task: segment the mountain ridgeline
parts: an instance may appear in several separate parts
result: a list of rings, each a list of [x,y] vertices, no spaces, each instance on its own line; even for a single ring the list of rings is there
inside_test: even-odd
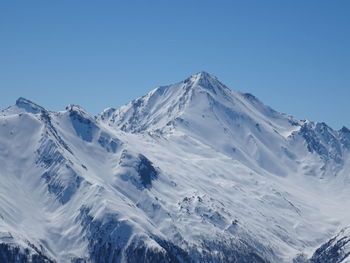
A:
[[[63,111],[52,112],[24,98],[19,98],[15,105],[0,111],[0,262],[222,262],[298,262],[303,263],[346,262],[350,260],[349,236],[350,215],[348,211],[350,188],[350,130],[344,127],[338,132],[324,123],[298,120],[288,115],[280,113],[265,105],[251,94],[231,90],[210,73],[200,72],[178,83],[159,87],[117,109],[108,108],[94,118],[78,105],[69,105]]]

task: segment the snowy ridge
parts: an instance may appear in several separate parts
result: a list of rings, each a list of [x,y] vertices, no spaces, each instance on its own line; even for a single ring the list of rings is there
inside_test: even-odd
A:
[[[76,105],[69,105],[64,111],[51,112],[22,97],[15,104],[0,113],[0,262],[294,262],[323,262],[334,257],[334,248],[342,247],[336,262],[344,262],[349,248],[343,241],[349,234],[340,230],[349,226],[350,215],[345,208],[349,205],[350,131],[345,127],[337,132],[325,124],[296,120],[290,116],[277,112],[262,103],[252,95],[230,90],[214,76],[205,72],[200,72],[177,84],[160,87],[118,109],[108,108],[95,118]]]
[[[290,173],[295,173],[295,162],[304,162],[306,155],[310,163],[301,168],[307,170],[315,166],[323,172],[317,171],[318,174],[334,174],[337,165],[343,162],[344,148],[349,149],[345,139],[341,140],[345,136],[333,130],[323,123],[304,122],[296,120],[289,116],[277,112],[262,103],[251,94],[243,93],[230,90],[211,74],[204,72],[200,72],[183,81],[176,84],[157,88],[141,98],[135,100],[117,110],[108,109],[98,116],[101,121],[124,131],[134,133],[142,133],[146,132],[177,135],[180,133],[189,135],[207,144],[211,147],[253,168],[257,171],[283,175]],[[320,163],[319,158],[323,160],[323,165],[319,167]],[[315,153],[319,156],[312,156],[308,153]],[[308,173],[315,173],[311,169]]]
[[[310,261],[313,263],[330,262],[338,263],[343,262],[350,262],[350,232],[349,228],[344,228],[334,237],[317,249],[312,257]]]

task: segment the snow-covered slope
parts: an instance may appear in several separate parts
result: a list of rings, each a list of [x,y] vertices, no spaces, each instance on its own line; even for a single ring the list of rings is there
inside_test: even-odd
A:
[[[300,262],[324,260],[329,249],[320,245],[326,243],[350,222],[348,207],[350,159],[350,132],[346,127],[336,132],[323,123],[296,120],[289,116],[276,112],[256,99],[253,95],[232,91],[210,74],[201,72],[179,83],[158,88],[118,109],[107,109],[95,118],[76,105],[70,105],[62,112],[51,112],[22,97],[14,105],[0,112],[0,262],[213,262]]]
[[[156,88],[145,96],[131,102],[117,110],[106,109],[98,118],[109,125],[127,132],[138,133],[150,132],[161,134],[179,134],[179,132],[197,139],[217,150],[249,166],[260,172],[269,172],[280,175],[285,175],[296,172],[323,175],[327,173],[333,175],[341,169],[343,162],[344,148],[349,149],[347,144],[348,136],[345,128],[339,132],[333,130],[324,123],[316,123],[296,120],[289,116],[277,112],[262,103],[251,94],[243,93],[230,90],[214,76],[205,72],[200,72],[177,84]],[[300,166],[301,171],[296,170],[295,162],[303,162],[304,166]]]

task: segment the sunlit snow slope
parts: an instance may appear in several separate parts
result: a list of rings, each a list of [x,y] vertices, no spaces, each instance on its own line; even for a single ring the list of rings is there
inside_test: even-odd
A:
[[[209,73],[200,72],[179,83],[158,88],[118,109],[108,108],[95,118],[76,105],[70,105],[62,112],[51,112],[22,97],[14,105],[0,112],[0,262],[347,262],[350,251],[348,244],[350,219],[349,211],[350,132],[346,127],[336,132],[324,123],[296,120],[292,117],[275,111],[250,94],[232,91]]]

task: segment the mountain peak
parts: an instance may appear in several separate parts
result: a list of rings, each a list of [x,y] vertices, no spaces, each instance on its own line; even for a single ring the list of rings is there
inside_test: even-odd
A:
[[[70,116],[81,116],[78,118],[83,118],[88,119],[93,122],[94,122],[94,120],[90,114],[85,111],[81,106],[74,104],[70,104],[65,108],[67,112],[68,112]]]
[[[239,92],[233,91],[219,81],[217,77],[205,71],[201,71],[180,82],[170,85],[158,87],[150,92],[146,95],[133,101],[117,110],[111,109],[107,109],[98,116],[98,119],[111,125],[116,126],[125,131],[138,133],[146,131],[171,131],[175,126],[179,129],[190,129],[201,135],[203,130],[207,128],[210,120],[210,127],[221,127],[228,135],[231,128],[233,135],[239,127],[252,125],[254,128],[258,122],[261,127],[264,126],[281,133],[281,134],[288,133],[291,128],[289,119],[283,115],[276,112],[264,105],[252,95]]]
[[[209,73],[204,71],[202,71],[192,75],[183,82],[192,82],[194,84],[203,84],[212,81],[218,81],[218,78],[212,74]]]
[[[201,71],[191,76],[191,78],[195,78],[197,80],[208,80],[212,79],[213,80],[217,80],[217,77],[212,74],[209,73],[204,71]]]
[[[350,133],[350,129],[344,126],[340,129],[340,132],[349,134]]]
[[[22,97],[21,97],[16,100],[16,106],[22,109],[23,109],[28,112],[36,114],[41,112],[46,111],[44,108],[29,100]]]
[[[86,113],[86,112],[81,106],[74,104],[70,104],[64,108],[68,111],[77,111]]]
[[[198,88],[198,87],[206,90],[211,91],[216,94],[218,90],[226,90],[228,89],[225,85],[221,83],[217,77],[212,74],[209,73],[204,71],[201,71],[191,76],[184,81],[184,83],[193,88]]]

